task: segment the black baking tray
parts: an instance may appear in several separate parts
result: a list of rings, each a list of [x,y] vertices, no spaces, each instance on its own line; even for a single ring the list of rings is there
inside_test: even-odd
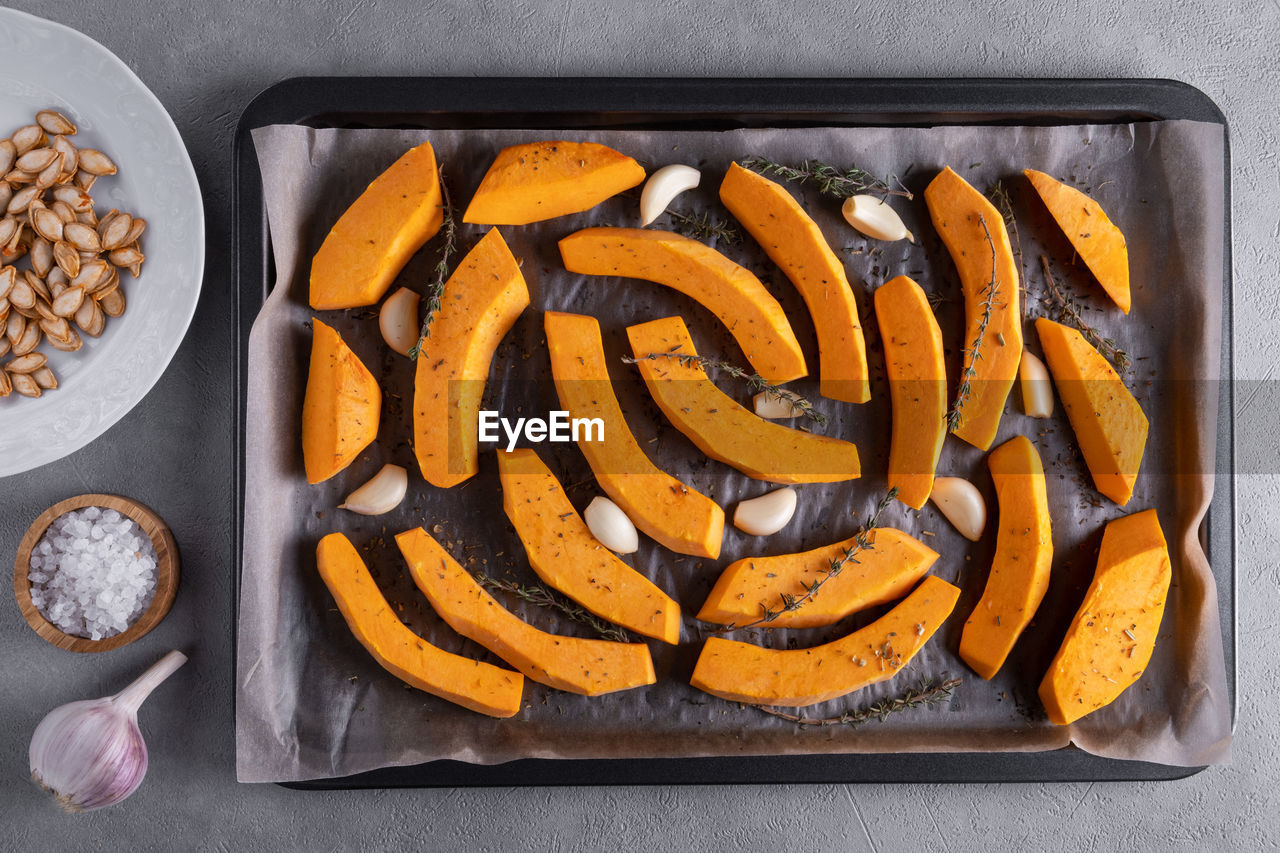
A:
[[[238,125],[234,154],[234,248],[236,263],[236,383],[238,415],[232,456],[236,460],[234,501],[233,643],[237,618],[243,513],[246,362],[249,331],[274,279],[260,175],[250,130],[270,124],[301,124],[315,127],[709,129],[824,126],[922,126],[946,124],[1043,125],[1189,119],[1227,125],[1224,114],[1204,93],[1182,82],[1157,79],[845,79],[533,78],[312,78],[288,79],[265,90],[248,105]],[[302,789],[401,787],[793,783],[1173,780],[1203,770],[1101,758],[1070,747],[1049,752],[814,755],[670,759],[580,760],[523,759],[497,765],[477,765],[445,760],[287,786]],[[1227,217],[1224,232],[1223,333],[1215,494],[1201,534],[1217,583],[1230,704],[1234,723],[1236,700],[1235,446],[1232,391],[1232,275],[1230,217],[1230,139],[1223,162]]]

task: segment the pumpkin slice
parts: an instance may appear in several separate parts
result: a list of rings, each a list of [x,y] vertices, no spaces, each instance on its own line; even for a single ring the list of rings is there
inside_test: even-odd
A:
[[[716,637],[708,638],[698,659],[690,682],[695,688],[727,700],[745,703],[798,707],[820,703],[893,677],[914,657],[951,613],[961,590],[934,576],[929,576],[902,602],[870,625],[825,645],[804,649],[776,650]]]
[[[443,220],[442,197],[436,161],[431,143],[423,143],[407,152],[373,181],[342,215],[330,231],[313,259],[310,274],[310,305],[317,310],[343,309],[376,304],[385,293],[410,258],[438,232]]]
[[[878,527],[865,534],[872,547],[858,551],[853,560],[845,562],[837,574],[826,579],[828,567],[858,545],[856,537],[801,553],[745,558],[730,564],[720,576],[696,617],[702,622],[744,625],[760,619],[766,609],[780,613],[766,624],[773,628],[803,628],[830,625],[853,613],[903,597],[924,576],[939,555],[912,536],[894,528]],[[819,580],[823,585],[796,610],[785,611],[785,603],[790,597],[801,598]]]
[[[313,337],[308,376],[303,405],[302,434],[304,466],[308,482],[314,484],[328,479],[342,470],[377,437],[381,408],[381,390],[373,376],[335,330],[317,319],[312,319]]]
[[[523,225],[587,210],[608,198],[643,182],[646,172],[635,160],[603,145],[587,142],[545,141],[512,146],[501,150],[484,176],[463,217],[463,222],[494,225]]]
[[[497,452],[504,509],[525,548],[533,570],[547,583],[600,617],[642,635],[673,644],[679,643],[680,606],[660,589],[596,540],[565,494],[559,482],[532,448]]]
[[[644,533],[675,552],[716,559],[720,552],[724,522],[724,511],[712,500],[658,469],[645,455],[629,429],[609,379],[599,326],[593,317],[547,311],[544,322],[554,382],[561,403],[572,418],[600,419],[603,425],[603,441],[579,441],[579,445],[602,489]]]
[[[591,228],[576,232],[558,241],[565,268],[574,273],[643,279],[665,285],[692,298],[710,310],[731,330],[754,370],[771,383],[780,383],[806,376],[807,369],[802,351],[783,309],[755,275],[713,249],[687,237],[661,230],[614,228]]]
[[[1060,182],[1042,172],[1026,169],[1024,173],[1073,247],[1109,296],[1125,314],[1129,313],[1131,301],[1127,247],[1123,233],[1110,220],[1098,203],[1084,193]]]
[[[1044,318],[1037,318],[1036,327],[1054,385],[1063,404],[1094,483],[1099,492],[1123,507],[1132,496],[1143,457],[1149,422],[1140,406],[1104,357],[1086,341],[1079,331]]]
[[[910,277],[898,276],[879,288],[874,295],[875,310],[883,342],[892,406],[892,431],[888,471],[888,485],[898,489],[897,499],[916,510],[923,507],[932,490],[935,471],[945,437],[945,421],[947,409],[947,385],[941,332],[924,291]]]
[[[1171,565],[1166,543],[1155,509],[1111,520],[1104,530],[1095,575],[1057,653],[1038,690],[1051,723],[1067,725],[1113,701],[1137,681],[1151,660],[1171,580]]]
[[[359,554],[347,537],[340,533],[332,533],[323,538],[317,546],[317,563],[320,575],[333,596],[352,633],[384,669],[412,686],[474,711],[496,717],[511,717],[519,711],[524,679],[520,674],[439,649],[404,626],[380,592]]]
[[[505,609],[424,530],[415,528],[395,536],[415,583],[438,613],[455,631],[485,647],[534,681],[572,693],[594,696],[654,683],[656,679],[649,650],[643,643],[623,643],[558,635],[538,630]]]
[[[820,363],[820,393],[826,398],[863,404],[870,397],[868,368],[864,340],[854,296],[842,265],[816,224],[783,186],[735,163],[730,165],[719,192],[720,199],[800,292],[812,316],[818,340]]]
[[[759,417],[723,393],[708,378],[700,365],[663,357],[647,358],[651,354],[697,354],[682,318],[670,317],[628,327],[627,331],[638,367],[656,403],[673,425],[706,454],[756,479],[783,484],[844,481],[857,478],[860,473],[858,450],[853,443],[784,426]]]
[[[1024,436],[1017,436],[991,452],[987,462],[995,485],[999,507],[999,519],[996,549],[983,595],[965,625],[959,648],[960,655],[982,678],[990,680],[1000,669],[1014,645],[1035,614],[1048,587],[1053,554],[1052,533],[1044,472],[1037,448]]]
[[[965,301],[966,322],[962,370],[972,370],[969,394],[960,411],[960,422],[952,433],[983,451],[989,449],[995,438],[1006,401],[1021,362],[1022,342],[1019,278],[1003,217],[985,197],[948,167],[929,184],[924,195],[934,225],[958,270]],[[976,359],[973,349],[984,316],[991,283],[996,286],[989,318]]]
[[[478,426],[479,410],[495,349],[529,303],[529,294],[521,271],[497,228],[490,230],[463,259],[446,283],[441,307],[430,324],[430,335],[422,341],[416,364],[414,403],[414,451],[424,478],[433,485],[448,488],[464,481],[478,472]]]

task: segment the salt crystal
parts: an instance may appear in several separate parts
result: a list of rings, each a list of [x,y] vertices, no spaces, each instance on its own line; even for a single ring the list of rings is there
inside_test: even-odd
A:
[[[31,599],[41,614],[66,633],[97,640],[116,635],[124,630],[146,610],[154,596],[157,558],[152,543],[135,522],[115,511],[91,507],[62,515],[56,519],[33,551],[30,565]]]

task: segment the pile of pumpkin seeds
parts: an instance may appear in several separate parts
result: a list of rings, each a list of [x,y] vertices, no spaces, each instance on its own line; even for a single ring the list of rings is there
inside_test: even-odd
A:
[[[82,335],[100,336],[108,317],[119,317],[125,311],[125,296],[120,287],[120,270],[127,270],[137,279],[145,258],[139,242],[147,221],[115,209],[98,216],[90,191],[99,177],[117,174],[117,166],[106,154],[92,148],[78,148],[68,140],[78,131],[75,125],[58,111],[46,110],[37,113],[35,123],[22,127],[0,142],[0,301],[0,360],[0,392],[2,398],[13,392],[32,398],[57,387],[57,380],[38,347],[45,341],[54,349],[70,352],[82,348]]]

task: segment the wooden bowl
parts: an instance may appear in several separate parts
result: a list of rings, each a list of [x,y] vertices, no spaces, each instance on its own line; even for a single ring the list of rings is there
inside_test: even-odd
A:
[[[45,640],[62,649],[75,652],[100,652],[122,647],[145,635],[161,621],[171,608],[179,581],[179,560],[177,547],[171,531],[161,518],[146,506],[125,497],[101,494],[86,494],[60,501],[40,515],[27,530],[20,544],[14,566],[14,591],[22,614],[34,631]],[[107,638],[96,640],[66,634],[43,617],[31,600],[28,576],[32,551],[55,519],[68,512],[92,506],[113,509],[136,522],[151,539],[157,556],[156,589],[151,605],[125,631]]]

